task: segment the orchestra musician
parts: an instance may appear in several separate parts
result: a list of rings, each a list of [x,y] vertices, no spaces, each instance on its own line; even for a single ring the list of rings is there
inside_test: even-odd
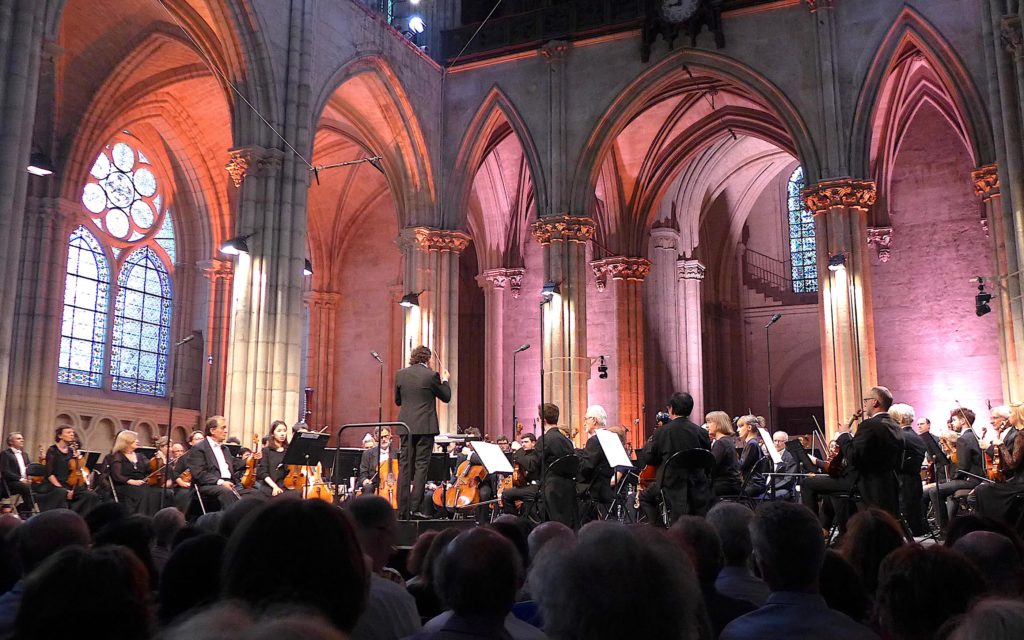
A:
[[[546,519],[560,522],[572,528],[576,526],[574,510],[576,495],[573,469],[566,469],[564,465],[551,466],[562,457],[576,454],[572,442],[558,424],[560,413],[559,407],[551,403],[545,403],[539,407],[539,416],[545,431],[538,440],[537,445],[540,451],[541,469],[541,481],[544,492],[543,499],[546,510]]]
[[[190,470],[193,483],[198,486],[199,492],[204,498],[209,497],[218,500],[222,508],[226,508],[240,499],[240,492],[236,486],[240,479],[240,471],[235,458],[225,444],[228,432],[227,420],[222,416],[213,416],[207,419],[205,426],[205,438],[197,442],[186,455],[186,467]]]
[[[990,457],[994,457],[997,441],[1001,443],[1004,447],[1009,447],[1016,436],[1016,429],[1011,428],[1010,418],[1011,412],[1010,407],[1006,405],[1001,405],[990,408],[990,423],[992,427],[990,432],[991,436],[985,444],[986,454]]]
[[[678,392],[672,395],[667,404],[670,421],[665,425],[657,429],[644,449],[644,464],[657,467],[677,453],[698,448],[710,450],[711,445],[709,433],[689,420],[695,402],[690,393]],[[710,478],[706,484],[695,477],[687,477],[685,486],[669,488],[666,484],[665,496],[669,503],[677,505],[672,511],[677,516],[686,513],[701,513],[710,504],[711,494]],[[661,487],[662,473],[658,473],[657,480],[641,493],[639,498],[643,512],[651,525],[660,522],[659,507],[662,491]]]
[[[708,434],[712,441],[711,452],[715,460],[715,464],[712,475],[712,492],[715,497],[738,495],[742,488],[742,483],[734,429],[729,415],[722,411],[713,411],[705,415],[705,423],[708,429]]]
[[[540,466],[539,453],[536,448],[537,438],[533,433],[522,433],[519,441],[520,447],[514,454],[514,465],[518,466],[519,471],[522,476],[521,486],[515,486],[504,490],[502,497],[504,513],[523,515],[514,503],[519,502],[523,505],[536,499],[540,477]]]
[[[976,417],[974,412],[970,409],[959,407],[950,411],[950,418],[947,424],[951,432],[949,436],[942,437],[951,453],[955,448],[956,459],[953,469],[953,476],[946,482],[930,485],[924,489],[925,500],[931,502],[935,512],[936,521],[940,529],[944,530],[958,508],[956,502],[948,500],[957,491],[964,489],[974,489],[985,474],[984,460],[980,442],[972,427]]]
[[[839,423],[836,436],[830,446],[830,460],[823,460],[810,455],[811,462],[826,474],[804,478],[801,484],[801,496],[803,504],[819,515],[819,521],[824,531],[829,531],[837,518],[840,532],[844,532],[849,514],[847,501],[833,498],[835,494],[847,493],[853,488],[855,478],[852,467],[843,463],[843,457],[848,450],[853,437],[850,430],[854,420],[860,415],[859,411],[849,423]]]
[[[889,410],[890,415],[900,428],[900,435],[903,447],[899,472],[900,491],[899,495],[900,509],[911,532],[915,536],[926,535],[927,528],[922,507],[923,489],[921,478],[921,468],[926,455],[925,443],[921,436],[914,430],[915,411],[910,405],[900,403],[892,405]]]
[[[187,459],[185,455],[186,449],[184,444],[176,442],[170,446],[170,476],[172,499],[172,505],[184,513],[187,508],[193,494],[191,479],[191,473],[182,476],[187,469],[186,463]]]
[[[758,430],[760,423],[755,415],[746,415],[739,418],[737,424],[742,450],[739,459],[740,472],[744,480],[742,494],[748,497],[755,497],[763,495],[766,489],[766,480],[764,474],[768,462],[763,461],[768,457]]]
[[[55,443],[48,448],[45,455],[46,476],[45,481],[37,493],[41,496],[40,508],[55,508],[65,506],[83,515],[89,511],[99,502],[99,498],[85,486],[79,484],[75,489],[69,482],[70,475],[69,460],[77,459],[80,464],[84,462],[84,458],[78,449],[76,431],[71,427],[63,426],[55,429]],[[61,498],[48,499],[55,494]]]
[[[781,460],[775,467],[774,472],[778,474],[793,474],[797,472],[799,466],[792,454],[785,448],[789,438],[788,432],[776,431],[773,435],[773,445],[780,454]],[[794,494],[797,476],[793,475],[778,475],[772,477],[772,499],[790,501],[795,499]]]
[[[364,495],[375,493],[379,484],[379,471],[382,464],[386,463],[390,465],[391,459],[398,459],[398,452],[391,447],[393,438],[389,429],[385,427],[380,430],[380,441],[379,446],[375,446],[362,452],[359,469],[358,486],[362,487]]]
[[[886,387],[876,386],[863,399],[863,411],[867,417],[856,429],[847,453],[848,462],[857,474],[856,483],[863,503],[867,506],[873,506],[885,510],[899,520],[899,489],[897,476],[902,450],[899,428],[887,411],[893,403],[893,396]]]
[[[999,408],[1001,417],[1004,412],[1007,417],[1006,424],[994,439],[993,446],[998,447],[1001,465],[1006,481],[998,483],[986,483],[978,486],[975,490],[975,498],[978,514],[1005,521],[1015,526],[1020,514],[1021,503],[1018,498],[1024,491],[1024,434],[1019,433],[1024,429],[1024,402],[1019,402],[1006,407],[997,407],[992,410],[993,415]]]
[[[577,481],[577,495],[588,495],[593,504],[603,506],[607,511],[614,498],[614,492],[611,485],[613,471],[607,460],[596,434],[597,429],[607,429],[607,413],[601,405],[592,405],[586,409],[584,417],[584,430],[588,439],[583,449],[578,452],[581,460]],[[589,521],[595,514],[593,508],[583,515],[583,523]]]
[[[118,500],[129,513],[139,513],[149,516],[154,515],[160,508],[160,496],[161,488],[149,486],[146,481],[150,473],[149,460],[142,454],[137,451],[138,443],[138,434],[130,430],[123,430],[117,434],[112,448],[108,471]]]
[[[21,496],[21,502],[18,506],[18,511],[24,516],[34,511],[34,502],[27,474],[27,467],[30,462],[24,450],[25,440],[23,435],[19,432],[11,432],[7,438],[7,447],[0,455],[0,472],[4,482],[7,495],[11,496],[16,495]]]
[[[267,438],[256,467],[257,488],[268,497],[274,497],[282,494],[287,491],[283,484],[288,471],[287,467],[283,463],[288,445],[288,435],[290,431],[288,424],[280,420],[276,420],[271,425],[271,431]]]

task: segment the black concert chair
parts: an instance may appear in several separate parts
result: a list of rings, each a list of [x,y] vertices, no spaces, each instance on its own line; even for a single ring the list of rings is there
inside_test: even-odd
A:
[[[661,494],[661,513],[664,526],[669,526],[679,515],[700,515],[705,512],[713,497],[711,476],[715,463],[714,457],[709,450],[697,448],[675,453],[663,464],[658,467],[658,482]],[[674,504],[669,497],[673,493],[678,498],[685,498],[686,504]],[[702,489],[706,494],[706,499],[702,500],[693,493]]]
[[[739,493],[734,495],[725,495],[714,498],[716,501],[740,503],[752,510],[756,508],[757,504],[765,499],[767,494],[767,487],[759,496],[749,496],[746,491],[752,478],[760,474],[766,473],[765,466],[770,468],[771,460],[769,456],[763,456],[754,464],[749,473],[745,476]]]
[[[192,485],[193,491],[193,495],[186,510],[185,517],[187,522],[193,523],[200,517],[208,513],[221,510],[220,500],[209,496],[205,498],[201,495],[198,485],[193,482]]]

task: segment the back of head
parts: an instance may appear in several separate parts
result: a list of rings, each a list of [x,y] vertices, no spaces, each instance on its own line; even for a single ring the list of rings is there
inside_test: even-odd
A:
[[[893,404],[894,400],[892,393],[887,387],[881,386],[876,386],[871,389],[871,393],[877,398],[883,411],[888,411]]]
[[[528,542],[528,534],[520,524],[516,521],[507,519],[503,520],[500,518],[490,525],[493,529],[512,544],[520,558],[520,563],[524,572],[528,568],[530,557]]]
[[[961,553],[979,569],[987,584],[989,593],[1018,596],[1024,593],[1024,564],[1013,542],[1005,536],[994,532],[976,531],[966,535],[954,543],[952,548]]]
[[[693,397],[689,393],[683,392],[675,392],[669,400],[668,405],[674,415],[682,417],[688,417],[692,412],[694,405]]]
[[[181,511],[174,507],[167,507],[157,512],[153,517],[152,524],[154,532],[154,541],[157,546],[166,548],[170,547],[175,535],[185,526],[185,518]]]
[[[437,559],[443,552],[450,542],[454,540],[459,534],[459,530],[453,528],[449,528],[441,531],[432,541],[425,555],[421,571],[425,584],[433,586],[435,582],[435,571],[437,564]]]
[[[800,591],[815,590],[825,548],[818,519],[810,510],[799,504],[780,502],[767,502],[758,507],[750,526],[753,550],[765,581],[773,591]]]
[[[237,598],[261,610],[269,606],[297,602],[308,605],[324,614],[341,630],[350,632],[362,610],[366,599],[369,578],[361,550],[353,528],[344,512],[319,500],[281,500],[270,504],[242,522],[229,540],[222,566],[224,596]],[[269,552],[283,540],[291,539],[296,531],[303,531],[303,544],[288,546],[280,562],[269,562]]]
[[[433,540],[439,533],[437,530],[427,530],[419,535],[409,553],[406,564],[406,569],[409,575],[414,576],[420,575],[426,555]]]
[[[684,554],[659,531],[649,528],[628,528],[617,526],[588,527],[575,546],[556,553],[544,553],[535,563],[530,576],[531,589],[540,607],[547,635],[554,640],[618,640],[622,638],[669,638],[687,640],[697,637],[704,617],[699,608],[702,602],[694,570]]]
[[[261,500],[255,500],[248,499],[237,501],[226,509],[218,512],[212,512],[222,514],[217,518],[216,527],[216,532],[226,538],[230,538],[233,533],[250,514],[263,508],[267,503]]]
[[[857,622],[866,622],[870,610],[871,602],[859,574],[855,568],[835,550],[829,548],[825,554],[821,570],[819,574],[819,593],[825,600],[829,608],[842,612]]]
[[[78,514],[66,509],[56,509],[35,515],[15,531],[13,539],[18,562],[23,574],[28,574],[50,556],[66,547],[87,547],[90,542],[90,535],[86,523]]]
[[[1024,637],[1024,603],[1017,599],[992,597],[981,600],[962,618],[948,637],[948,640],[1014,640]]]
[[[722,549],[723,558],[725,566],[746,566],[752,553],[752,545],[749,526],[754,514],[750,509],[741,504],[729,502],[721,502],[713,507],[706,516],[707,521],[717,531]]]
[[[549,546],[560,549],[571,547],[576,541],[576,534],[571,528],[562,523],[555,521],[549,521],[537,525],[528,536],[528,544],[531,563],[537,558],[541,550]]]
[[[362,551],[372,559],[374,572],[383,568],[392,553],[392,540],[395,523],[394,511],[387,499],[377,495],[363,495],[350,500],[346,504],[346,509],[351,517]]]
[[[107,525],[94,535],[94,547],[118,545],[131,550],[146,568],[149,578],[155,588],[156,571],[153,562],[150,547],[153,537],[152,524],[150,518],[140,515],[135,515]]]
[[[937,545],[928,547],[904,546],[891,553],[882,563],[879,574],[879,584],[876,597],[876,610],[879,623],[888,636],[895,640],[931,638],[947,620],[967,610],[975,598],[984,592],[984,582],[979,572],[962,554]]]
[[[560,415],[559,407],[552,403],[545,403],[539,407],[540,416],[544,424],[549,425],[557,425]]]
[[[117,521],[122,520],[128,516],[128,512],[122,504],[115,502],[106,502],[97,505],[85,515],[85,521],[87,524],[91,535],[95,536],[101,529],[110,524]]]
[[[409,361],[410,366],[418,364],[426,364],[430,361],[432,353],[428,347],[421,345],[413,349],[410,354]]]
[[[913,424],[915,420],[915,412],[913,407],[904,403],[896,403],[891,406],[888,412],[895,422],[901,426],[909,426]]]
[[[205,533],[190,538],[177,545],[165,564],[160,576],[159,603],[158,615],[161,623],[166,624],[186,612],[215,601],[219,595],[221,583],[220,563],[227,543],[226,539],[217,534]]]
[[[148,601],[150,590],[145,569],[131,552],[118,546],[91,550],[80,547],[69,547],[53,555],[26,580],[23,598],[15,623],[15,638],[53,638],[55,618],[73,622],[78,629],[101,630],[105,637],[129,640],[149,638],[151,629]],[[79,585],[72,596],[59,600],[59,615],[54,611],[55,595],[67,591],[68,585]]]
[[[668,532],[670,536],[683,544],[683,548],[688,554],[695,567],[699,581],[706,588],[713,585],[722,567],[722,557],[720,541],[714,527],[701,517],[685,515],[677,519]]]
[[[463,532],[441,552],[436,564],[436,580],[437,590],[442,599],[457,615],[482,617],[500,623],[510,611],[521,583],[523,570],[519,556],[511,542],[495,531],[483,527]]]
[[[839,549],[844,558],[857,570],[867,591],[873,594],[878,584],[878,569],[885,557],[904,544],[904,536],[899,523],[888,513],[876,508],[871,508],[855,514],[849,521],[847,532],[843,537]]]

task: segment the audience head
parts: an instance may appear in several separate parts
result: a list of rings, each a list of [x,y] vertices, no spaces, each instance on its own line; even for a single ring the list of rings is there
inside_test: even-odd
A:
[[[213,603],[219,596],[221,588],[221,562],[227,543],[222,536],[210,533],[203,533],[183,541],[176,546],[165,564],[160,576],[159,603],[158,617],[162,624],[166,624],[193,609]]]
[[[413,349],[410,355],[409,364],[411,366],[418,364],[429,364],[432,354],[431,350],[427,346],[420,345]]]
[[[90,532],[84,520],[78,514],[67,509],[57,509],[40,513],[31,518],[14,532],[12,539],[18,564],[23,574],[27,575],[50,556],[67,547],[87,547],[90,543]]]
[[[396,523],[394,512],[387,499],[376,495],[363,495],[347,501],[346,509],[350,515],[363,552],[370,558],[373,572],[381,571],[393,553]]]
[[[911,640],[931,638],[947,620],[968,610],[974,598],[984,592],[984,582],[978,570],[961,554],[941,546],[934,545],[929,547],[905,546],[894,551],[882,562],[876,599],[876,614],[885,635],[894,640]]]
[[[719,437],[732,436],[734,433],[730,417],[724,411],[713,411],[705,415],[705,421],[709,429],[709,434],[713,437]]]
[[[1024,544],[1014,528],[1002,520],[998,520],[975,513],[955,516],[950,522],[944,544],[947,547],[952,547],[961,538],[974,531],[989,531],[1002,535],[1011,541],[1021,557],[1024,558]]]
[[[964,615],[959,620],[947,637],[947,640],[1015,640],[1024,637],[1024,603],[1017,599],[992,597],[981,600]]]
[[[463,532],[447,545],[438,557],[435,565],[437,593],[456,615],[481,617],[501,623],[511,609],[522,581],[523,569],[519,555],[511,542],[496,531],[486,528],[477,528]]]
[[[554,553],[544,553],[543,561],[536,562],[530,576],[531,590],[540,608],[547,635],[554,640],[610,640],[630,637],[688,639],[697,638],[705,619],[700,609],[702,600],[694,571],[684,553],[661,532],[651,528],[629,528],[610,523],[591,523],[581,534],[576,546]]]
[[[152,522],[155,544],[159,547],[170,548],[175,535],[181,529],[185,526],[185,519],[183,514],[177,509],[173,507],[167,507],[157,512],[153,517]]]
[[[913,407],[904,403],[896,403],[891,406],[888,412],[895,422],[901,427],[905,427],[912,426],[915,420],[915,412]]]
[[[530,562],[532,564],[542,550],[549,547],[556,550],[568,549],[576,543],[576,535],[574,531],[564,524],[556,521],[548,521],[537,525],[528,536],[528,542]]]
[[[817,581],[823,559],[825,547],[818,520],[814,513],[802,505],[784,502],[767,502],[758,507],[750,526],[753,549],[758,566],[765,581],[773,591],[817,591]]]
[[[530,532],[529,523],[524,519],[507,514],[505,514],[494,521],[491,525],[492,528],[510,542],[515,548],[519,556],[524,573],[528,567],[530,558],[528,542],[528,536]]]
[[[223,563],[223,591],[226,596],[237,598],[259,609],[274,605],[293,603],[306,604],[328,617],[337,628],[347,632],[351,630],[362,610],[366,599],[368,584],[367,570],[355,532],[344,512],[319,500],[280,500],[269,504],[242,522],[229,541]],[[289,546],[286,562],[267,562],[267,550],[293,537],[296,531],[303,531],[303,544]]]
[[[422,570],[426,555],[433,540],[439,533],[437,530],[427,530],[420,534],[417,538],[407,558],[406,565],[406,569],[409,575],[414,576],[420,575]]]
[[[161,640],[344,640],[345,636],[331,626],[329,622],[321,616],[304,608],[289,607],[276,610],[262,617],[257,617],[237,602],[217,604],[193,615],[161,633]]]
[[[1001,534],[987,531],[976,531],[964,535],[952,545],[953,549],[961,553],[976,566],[985,580],[988,587],[988,593],[1019,597],[1024,593],[1024,564],[1018,550],[1010,539]]]
[[[125,507],[121,503],[113,502],[105,502],[97,505],[85,515],[85,521],[93,537],[102,529],[112,523],[123,520],[128,517],[128,513]]]
[[[714,527],[703,518],[697,516],[683,515],[672,526],[669,531],[669,536],[681,544],[683,549],[688,555],[696,571],[699,582],[705,590],[713,590],[715,581],[723,565],[720,540]]]
[[[871,600],[857,571],[838,551],[827,549],[819,576],[819,592],[826,602],[829,608],[843,613],[858,622],[865,623],[870,612]]]
[[[724,564],[731,567],[746,567],[752,553],[752,545],[749,526],[754,514],[749,508],[738,503],[728,502],[720,502],[709,511],[706,517],[709,524],[714,527],[718,535],[722,549]]]
[[[437,560],[449,543],[457,537],[459,533],[458,529],[450,528],[441,531],[432,541],[425,555],[420,574],[425,585],[435,586],[435,573]]]
[[[883,559],[896,549],[903,546],[904,538],[900,524],[891,514],[876,508],[870,508],[855,514],[849,521],[846,535],[842,537],[839,547],[840,554],[856,569],[869,593],[873,594],[878,584],[878,571]]]
[[[157,575],[150,548],[153,537],[153,530],[151,518],[141,515],[132,515],[127,518],[110,523],[98,531],[93,537],[94,547],[111,546],[122,546],[134,553],[145,568],[147,573],[147,578],[155,589]]]
[[[237,501],[226,509],[214,513],[218,514],[215,525],[211,532],[218,533],[227,539],[229,539],[237,528],[250,514],[267,506],[267,501],[247,499]],[[293,496],[289,496],[282,499],[288,499]]]
[[[676,417],[688,417],[692,412],[694,404],[694,400],[690,394],[686,392],[676,392],[669,399],[667,407],[671,416]]]

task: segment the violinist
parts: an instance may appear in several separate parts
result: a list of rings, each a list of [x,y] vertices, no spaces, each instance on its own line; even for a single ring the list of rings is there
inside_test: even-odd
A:
[[[224,509],[240,499],[240,492],[236,486],[240,479],[239,469],[235,458],[225,444],[228,431],[227,420],[222,416],[212,416],[205,422],[205,438],[197,442],[186,455],[186,464],[191,473],[193,482],[199,489],[200,495],[217,499]]]
[[[991,436],[985,444],[985,452],[988,458],[992,459],[996,458],[996,442],[1000,442],[1004,448],[1009,447],[1016,436],[1016,430],[1011,428],[1010,419],[1010,407],[1006,405],[1002,405],[990,408],[990,423],[992,427],[990,431]]]
[[[921,536],[927,534],[927,525],[925,521],[923,507],[923,487],[921,479],[921,468],[926,456],[925,442],[914,428],[915,412],[912,406],[905,404],[893,404],[888,413],[899,426],[903,449],[899,471],[900,492],[899,496],[900,508],[909,528],[914,536]]]
[[[160,509],[160,487],[151,487],[146,483],[150,472],[149,460],[136,450],[138,446],[138,434],[130,430],[123,430],[117,434],[112,450],[108,471],[119,502],[132,514],[138,513],[149,516],[153,515]]]
[[[380,444],[362,452],[359,469],[358,486],[362,488],[364,495],[375,493],[379,484],[379,471],[382,464],[398,458],[398,451],[391,446],[393,439],[390,431],[387,427],[380,430]]]
[[[959,407],[950,411],[950,418],[947,424],[951,433],[943,437],[956,452],[956,462],[952,470],[954,475],[949,481],[927,486],[925,490],[925,500],[930,501],[936,514],[936,521],[940,529],[945,529],[949,520],[955,514],[958,507],[955,501],[948,500],[956,491],[976,488],[985,472],[983,455],[979,439],[972,428],[976,416],[972,410]]]
[[[975,491],[976,506],[979,514],[1004,521],[1014,526],[1020,515],[1020,502],[1018,498],[1024,491],[1024,436],[1021,432],[1024,428],[1024,402],[1019,402],[1006,407],[998,407],[991,409],[994,415],[999,409],[1000,417],[1004,412],[1008,416],[1006,424],[995,438],[993,445],[998,448],[1001,465],[1007,480],[1000,483],[988,483],[979,485]]]
[[[844,532],[848,513],[846,500],[837,500],[832,496],[849,492],[854,487],[854,478],[851,467],[842,464],[842,457],[848,449],[853,437],[851,430],[854,421],[861,415],[859,411],[846,423],[838,423],[836,436],[830,444],[829,460],[823,460],[810,455],[811,462],[824,473],[804,478],[801,483],[801,498],[804,505],[819,515],[820,524],[826,532],[830,530],[834,522],[838,519],[840,530]]]
[[[98,497],[90,491],[83,480],[75,479],[75,483],[71,484],[71,460],[75,460],[79,475],[84,458],[78,449],[76,431],[71,427],[62,426],[55,429],[55,443],[48,448],[45,455],[46,477],[38,493],[46,498],[40,500],[40,506],[52,508],[65,506],[83,515],[92,509],[99,501]],[[54,494],[59,496],[64,500],[46,499]]]
[[[257,486],[266,496],[273,497],[283,494],[287,491],[283,484],[284,478],[288,471],[287,467],[283,463],[288,444],[288,435],[290,428],[284,421],[278,420],[272,423],[271,432],[267,438],[256,470]]]
[[[711,452],[715,460],[715,464],[712,474],[712,488],[714,496],[733,495],[738,495],[742,488],[742,482],[736,445],[735,434],[730,417],[724,411],[713,411],[705,415],[705,423],[708,427],[708,434],[712,441]]]
[[[520,448],[515,452],[513,462],[518,468],[522,478],[520,482],[523,486],[514,486],[503,491],[502,500],[504,513],[523,515],[514,503],[519,502],[523,505],[536,499],[540,477],[540,466],[539,453],[536,448],[537,439],[533,433],[523,433],[519,439]]]
[[[191,479],[191,473],[186,467],[185,444],[174,442],[170,448],[170,479],[173,505],[184,513],[186,511],[193,494]]]
[[[738,432],[742,449],[739,459],[740,472],[744,480],[742,494],[749,497],[756,497],[764,494],[766,489],[766,482],[764,474],[765,468],[770,462],[763,461],[768,457],[767,451],[758,430],[760,423],[756,416],[746,415],[737,420]]]
[[[0,468],[7,495],[21,495],[21,502],[18,507],[19,512],[24,516],[32,512],[34,508],[34,502],[27,475],[27,467],[30,462],[24,450],[25,438],[20,432],[14,432],[7,436],[7,447],[0,455]]]
[[[510,454],[512,450],[510,442],[507,436],[502,434],[496,438],[495,442],[499,447],[504,454]]]

